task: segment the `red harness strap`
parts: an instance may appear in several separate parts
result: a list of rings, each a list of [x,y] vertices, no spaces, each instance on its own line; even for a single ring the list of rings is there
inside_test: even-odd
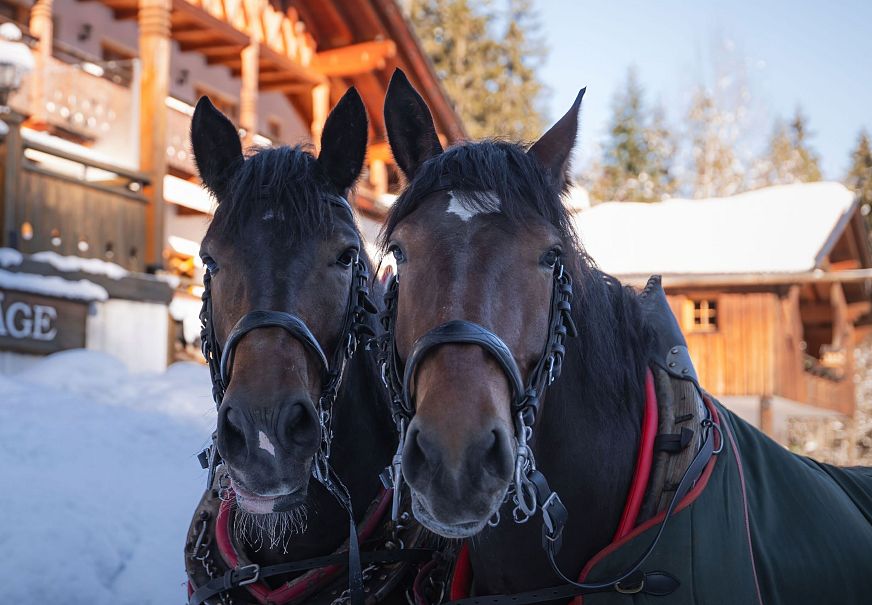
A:
[[[618,527],[612,542],[614,543],[623,538],[632,531],[635,526],[648,483],[653,462],[653,446],[658,427],[658,408],[653,373],[648,368],[645,383],[645,398],[641,430],[641,436],[632,483],[624,507]],[[450,590],[450,600],[457,600],[470,597],[472,582],[472,571],[468,543],[464,543],[459,554],[451,581]]]
[[[261,605],[284,605],[296,599],[304,597],[333,580],[345,568],[341,566],[331,566],[318,569],[314,569],[275,589],[271,589],[265,582],[259,581],[245,586],[251,594]],[[216,522],[215,537],[219,552],[227,565],[233,568],[239,564],[239,555],[231,538],[230,521],[231,500],[221,502]],[[360,527],[358,534],[361,542],[369,538],[379,526],[391,503],[392,493],[388,490],[381,490],[375,505]]]

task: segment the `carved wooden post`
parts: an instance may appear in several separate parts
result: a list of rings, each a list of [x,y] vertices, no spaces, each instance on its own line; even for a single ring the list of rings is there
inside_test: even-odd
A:
[[[376,198],[387,192],[388,188],[388,176],[387,167],[385,161],[381,159],[371,159],[369,167],[369,176],[370,184]]]
[[[159,268],[163,263],[164,233],[164,214],[163,179],[166,173],[167,125],[167,111],[165,102],[169,92],[171,11],[172,0],[139,0],[139,55],[142,67],[142,77],[140,88],[140,169],[150,177],[151,182],[144,190],[148,203],[146,214],[146,242],[145,259],[147,264]]]
[[[240,107],[240,126],[245,132],[243,139],[244,147],[251,146],[257,133],[258,119],[259,59],[259,43],[253,40],[241,53],[241,76]]]
[[[29,26],[32,34],[39,39],[37,51],[34,55],[35,68],[30,77],[31,93],[31,112],[30,123],[37,127],[44,127],[48,122],[46,90],[53,49],[53,27],[52,10],[53,0],[36,0],[31,10]]]
[[[316,149],[320,152],[320,144],[323,128],[330,109],[330,86],[327,82],[316,85],[312,90],[312,121],[311,125],[312,139]]]
[[[759,429],[769,436],[775,438],[774,413],[772,409],[772,397],[767,395],[760,396],[759,407]]]

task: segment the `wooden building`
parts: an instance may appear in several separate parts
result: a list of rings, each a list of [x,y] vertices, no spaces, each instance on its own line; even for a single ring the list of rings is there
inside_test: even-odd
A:
[[[792,417],[835,415],[850,417],[856,408],[852,350],[860,335],[867,334],[872,306],[872,252],[861,211],[852,193],[837,183],[815,183],[768,188],[724,199],[702,200],[672,200],[656,204],[606,203],[576,215],[582,240],[593,258],[605,270],[634,285],[643,286],[649,274],[661,273],[668,297],[684,333],[704,387],[745,418],[784,442],[787,420]]]
[[[395,0],[0,0],[0,21],[16,22],[34,55],[36,67],[9,102],[14,112],[5,118],[12,126],[3,149],[2,246],[30,253],[47,251],[109,261],[136,273],[172,273],[180,278],[173,316],[187,318],[186,333],[194,333],[201,275],[197,251],[214,203],[199,185],[188,139],[194,103],[204,93],[237,124],[246,145],[317,144],[327,113],[351,84],[358,87],[372,122],[365,173],[353,203],[363,216],[380,216],[380,200],[400,183],[386,141],[381,105],[393,68],[402,67],[431,106],[440,136],[448,143],[464,136],[463,126]]]

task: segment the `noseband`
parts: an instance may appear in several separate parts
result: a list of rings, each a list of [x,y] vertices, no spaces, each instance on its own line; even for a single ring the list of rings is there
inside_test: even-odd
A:
[[[544,391],[559,377],[565,352],[565,338],[576,335],[577,331],[571,315],[572,280],[559,257],[553,269],[553,283],[550,305],[548,335],[541,354],[526,383],[510,349],[500,337],[481,325],[464,320],[453,320],[433,328],[415,342],[405,363],[400,359],[396,346],[396,323],[399,283],[398,276],[392,277],[385,295],[385,309],[380,318],[385,331],[379,340],[379,359],[383,380],[391,395],[393,413],[400,437],[399,446],[392,463],[391,481],[395,489],[395,510],[401,481],[401,458],[406,428],[416,412],[412,392],[416,371],[423,359],[437,347],[449,344],[469,344],[481,347],[495,359],[507,378],[512,391],[512,412],[518,446],[515,460],[512,498],[515,504],[513,515],[516,522],[525,523],[540,507],[538,499],[553,494],[555,513],[565,515],[565,510],[554,492],[542,490],[544,478],[536,469],[533,453],[528,445]],[[563,512],[557,511],[557,504]]]

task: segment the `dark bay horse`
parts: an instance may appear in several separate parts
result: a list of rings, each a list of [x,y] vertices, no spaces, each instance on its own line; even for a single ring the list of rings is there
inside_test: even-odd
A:
[[[561,197],[565,192],[583,90],[567,114],[529,148],[500,141],[465,142],[443,151],[427,106],[400,71],[387,92],[385,115],[391,149],[409,183],[390,213],[383,232],[383,245],[396,256],[398,276],[388,289],[388,333],[381,350],[396,408],[407,420],[402,463],[403,474],[411,489],[415,517],[432,531],[448,538],[469,538],[452,586],[452,595],[515,595],[468,599],[470,603],[506,605],[580,597],[589,603],[872,603],[872,474],[868,469],[841,470],[792,455],[731,414],[700,389],[682,337],[656,278],[640,294],[598,270],[577,240]]]
[[[366,288],[381,288],[367,278],[368,260],[346,196],[360,174],[365,155],[368,133],[366,112],[358,94],[352,87],[327,117],[318,157],[301,147],[261,148],[244,157],[236,127],[205,98],[199,102],[192,120],[192,147],[202,180],[219,204],[201,247],[207,286],[203,316],[205,352],[211,366],[218,411],[215,479],[197,509],[186,549],[186,562],[193,589],[229,577],[235,590],[212,592],[208,602],[295,602],[320,594],[329,603],[343,594],[343,567],[298,569],[264,580],[265,567],[334,553],[349,539],[349,514],[325,484],[347,488],[363,539],[378,545],[387,506],[378,477],[396,448],[396,435],[373,352],[354,344],[367,341],[376,326]],[[366,589],[388,591],[369,582]],[[394,571],[382,568],[379,572],[389,577]]]

